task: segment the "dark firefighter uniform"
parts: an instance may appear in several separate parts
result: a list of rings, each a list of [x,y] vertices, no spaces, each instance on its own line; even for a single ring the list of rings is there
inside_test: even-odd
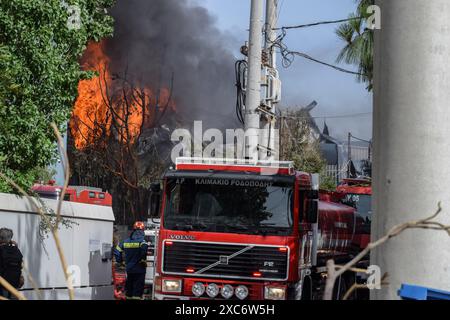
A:
[[[144,228],[143,224],[136,227],[136,223],[134,230],[129,238],[119,244],[116,248],[116,262],[119,263],[125,262],[127,276],[125,289],[127,299],[141,299],[144,292],[145,281],[147,252],[148,246],[145,240]]]

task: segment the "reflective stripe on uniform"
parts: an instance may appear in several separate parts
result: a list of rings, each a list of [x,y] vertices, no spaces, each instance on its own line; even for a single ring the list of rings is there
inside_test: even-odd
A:
[[[141,245],[141,243],[137,242],[127,242],[123,244],[124,248],[127,249],[132,249],[139,248]]]
[[[123,251],[119,245],[117,247],[116,245],[116,250],[120,252],[122,252]]]

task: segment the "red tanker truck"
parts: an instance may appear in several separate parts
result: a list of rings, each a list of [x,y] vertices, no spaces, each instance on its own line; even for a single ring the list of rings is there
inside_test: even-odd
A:
[[[371,180],[367,178],[361,178],[357,179],[344,179],[338,186],[336,190],[337,196],[341,203],[354,207],[356,211],[356,217],[354,243],[359,249],[365,248],[370,241],[370,237],[372,216],[372,208],[371,204],[372,192]]]
[[[161,213],[161,224],[159,232],[154,289],[154,299],[193,299],[255,300],[320,299],[326,279],[326,260],[335,259],[336,263],[345,263],[355,255],[352,243],[355,232],[355,208],[319,198],[318,178],[314,175],[295,171],[291,162],[257,162],[250,164],[246,161],[231,160],[222,162],[212,159],[179,158],[176,164],[176,168],[168,171],[163,178],[163,190],[158,190],[158,185],[153,187],[151,208]],[[354,279],[354,276],[345,277],[340,280],[335,295],[339,299]],[[162,197],[162,208],[158,209],[159,193]]]

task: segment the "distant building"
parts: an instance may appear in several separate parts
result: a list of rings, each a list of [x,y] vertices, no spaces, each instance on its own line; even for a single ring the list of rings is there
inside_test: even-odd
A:
[[[349,149],[348,141],[341,141],[331,136],[329,128],[325,120],[323,129],[321,132],[315,120],[310,113],[316,105],[314,104],[303,109],[308,116],[311,129],[315,138],[319,140],[319,147],[321,152],[327,163],[327,174],[336,180],[336,184],[346,178],[366,176],[371,176],[371,146],[369,142],[357,141],[352,140]]]

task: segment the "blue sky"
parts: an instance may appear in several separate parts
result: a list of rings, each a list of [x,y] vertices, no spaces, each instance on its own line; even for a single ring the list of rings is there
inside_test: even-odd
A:
[[[332,117],[372,112],[372,95],[365,90],[365,85],[357,82],[353,75],[342,73],[333,69],[297,57],[292,66],[287,69],[280,67],[281,76],[283,83],[283,105],[296,106],[304,106],[315,100],[319,103],[312,115],[319,117],[328,116],[327,122],[333,135],[343,139],[349,131],[364,139],[370,139],[372,135],[372,120],[371,115],[343,118]],[[355,0],[281,0],[280,24],[285,26],[327,20],[335,20],[345,18],[355,10]],[[229,42],[233,52],[237,52],[239,46],[247,40],[250,9],[250,0],[190,0],[201,6],[206,7],[215,19],[218,28],[229,36],[233,40]],[[298,30],[291,30],[285,40],[290,49],[307,53],[317,59],[333,64],[343,44],[334,33],[336,25],[327,25]],[[323,126],[324,119],[317,119],[319,126]],[[343,64],[343,68],[354,68]]]

